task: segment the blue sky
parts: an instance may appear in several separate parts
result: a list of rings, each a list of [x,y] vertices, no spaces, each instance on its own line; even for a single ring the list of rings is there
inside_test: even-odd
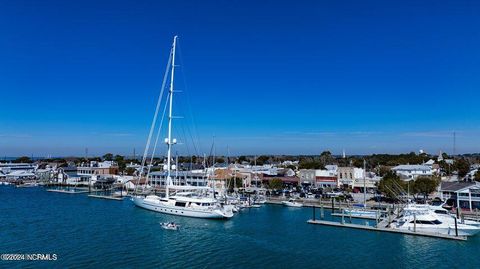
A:
[[[228,145],[231,154],[316,154],[327,149],[339,155],[344,148],[348,154],[409,152],[421,149],[436,153],[440,150],[452,152],[452,132],[457,131],[457,152],[480,152],[480,67],[480,3],[471,1],[331,1],[0,1],[0,155],[83,155],[87,146],[91,155],[109,153],[129,154],[136,148],[137,153],[143,151],[174,33],[180,36],[181,64],[177,78],[182,93],[175,97],[181,103],[175,106],[177,114],[187,117],[176,124],[194,131],[199,153],[208,153],[215,135],[217,154],[225,154]],[[188,151],[186,142],[176,147],[180,154]]]

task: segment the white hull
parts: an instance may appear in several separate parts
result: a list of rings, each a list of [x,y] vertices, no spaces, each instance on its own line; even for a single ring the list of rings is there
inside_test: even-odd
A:
[[[168,205],[160,201],[147,201],[142,197],[133,197],[132,200],[136,206],[149,210],[166,214],[181,216],[200,218],[221,219],[233,217],[233,213],[229,215],[229,212],[223,212],[222,210],[218,209],[207,210],[203,209],[195,209],[176,206],[172,205]]]
[[[292,207],[303,207],[303,204],[295,202],[284,201],[281,203],[285,206]]]
[[[435,234],[452,235],[456,235],[454,226],[444,227],[422,227],[421,224],[417,224],[417,226],[414,230],[413,224],[412,226],[402,227],[398,228],[401,230],[404,230],[422,232]],[[458,227],[457,225],[458,235],[461,236],[472,236],[478,233],[480,231],[477,229],[473,229],[466,227]]]

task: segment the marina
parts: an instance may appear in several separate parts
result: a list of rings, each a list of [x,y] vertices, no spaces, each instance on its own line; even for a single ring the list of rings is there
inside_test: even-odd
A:
[[[475,258],[480,250],[480,237],[473,237],[466,240],[448,240],[437,238],[385,232],[377,230],[368,231],[357,229],[337,226],[309,224],[308,220],[312,219],[312,208],[293,208],[272,204],[267,204],[259,208],[243,211],[227,221],[216,221],[161,214],[136,208],[128,198],[114,203],[101,199],[90,199],[86,194],[70,195],[47,192],[42,187],[17,189],[10,186],[0,186],[0,194],[6,201],[0,204],[0,210],[14,210],[16,214],[5,215],[0,225],[0,243],[3,247],[25,252],[44,251],[56,253],[59,258],[55,265],[62,267],[89,266],[111,268],[124,264],[134,267],[172,266],[179,268],[271,267],[338,268],[347,268],[355,264],[368,263],[370,268],[400,267],[422,267],[427,261],[431,266],[454,267],[460,263],[469,268],[477,268],[479,260]],[[181,228],[177,231],[164,230],[160,223],[176,222]],[[341,223],[341,218],[332,218],[330,210],[324,209],[324,219]],[[364,220],[353,220],[352,225],[364,226]],[[445,255],[455,255],[455,259],[444,259]],[[375,259],[370,253],[382,256],[381,260]],[[57,206],[44,207],[46,201]],[[36,245],[27,244],[35,239]],[[61,238],[62,240],[51,240],[51,238]],[[13,266],[20,264],[6,262]],[[21,266],[29,266],[27,261]],[[144,254],[150,258],[144,259]]]

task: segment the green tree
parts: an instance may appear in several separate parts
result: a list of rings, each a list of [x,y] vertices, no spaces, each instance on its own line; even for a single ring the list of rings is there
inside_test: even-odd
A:
[[[480,181],[480,170],[479,168],[475,174],[474,179],[476,181]]]
[[[29,157],[25,156],[23,156],[18,158],[13,162],[16,163],[31,163],[32,161]]]
[[[228,188],[230,192],[233,192],[234,188],[242,188],[243,186],[243,179],[238,177],[234,177],[229,180]]]
[[[377,171],[379,175],[380,176],[384,176],[390,172],[390,169],[388,167],[384,166],[379,166],[377,167]]]
[[[330,164],[334,162],[334,157],[333,159],[332,155],[330,151],[323,151],[320,155],[320,162],[322,166],[324,166]]]
[[[104,155],[103,154],[103,159],[107,161],[112,161],[113,159],[113,154],[109,153],[108,153]]]
[[[269,184],[269,188],[275,190],[279,190],[283,188],[283,183],[281,179],[275,178],[271,180],[270,180]]]
[[[129,167],[125,169],[125,174],[130,176],[134,175],[135,171],[135,168],[131,167]]]
[[[262,155],[258,157],[257,156],[256,160],[255,159],[251,161],[251,164],[255,164],[255,161],[257,165],[263,165],[269,163],[270,157],[271,156]]]
[[[460,178],[464,178],[470,170],[470,165],[466,159],[462,158],[455,161],[455,167],[458,173],[458,175]]]
[[[393,171],[389,171],[389,172],[385,174],[383,178],[380,181],[378,185],[378,190],[384,194],[385,196],[393,199],[397,199],[398,196],[403,194],[405,191],[406,183],[400,179],[398,175],[394,172]]]
[[[427,199],[430,193],[434,192],[437,188],[439,183],[439,180],[431,177],[418,177],[413,183],[413,184],[412,188],[414,193],[418,195],[423,195],[425,199]]]
[[[299,162],[299,169],[324,169],[324,165],[320,160],[317,156],[317,158],[309,157],[302,157]]]
[[[238,162],[241,163],[247,161],[247,157],[245,156],[241,156],[238,158]]]
[[[126,164],[124,156],[119,155],[115,155],[115,157],[113,159],[118,165],[120,171],[123,172],[125,170],[126,166]]]

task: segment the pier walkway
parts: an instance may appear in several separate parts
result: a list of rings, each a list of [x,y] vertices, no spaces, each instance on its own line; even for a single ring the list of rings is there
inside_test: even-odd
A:
[[[371,226],[367,225],[363,225],[347,223],[343,223],[331,221],[317,220],[308,220],[307,223],[312,224],[330,226],[337,227],[350,228],[371,231],[386,232],[393,233],[409,235],[420,236],[430,237],[437,238],[463,241],[467,240],[467,237],[461,236],[447,235],[431,233],[422,232],[416,231],[401,230],[390,228],[378,227]]]

